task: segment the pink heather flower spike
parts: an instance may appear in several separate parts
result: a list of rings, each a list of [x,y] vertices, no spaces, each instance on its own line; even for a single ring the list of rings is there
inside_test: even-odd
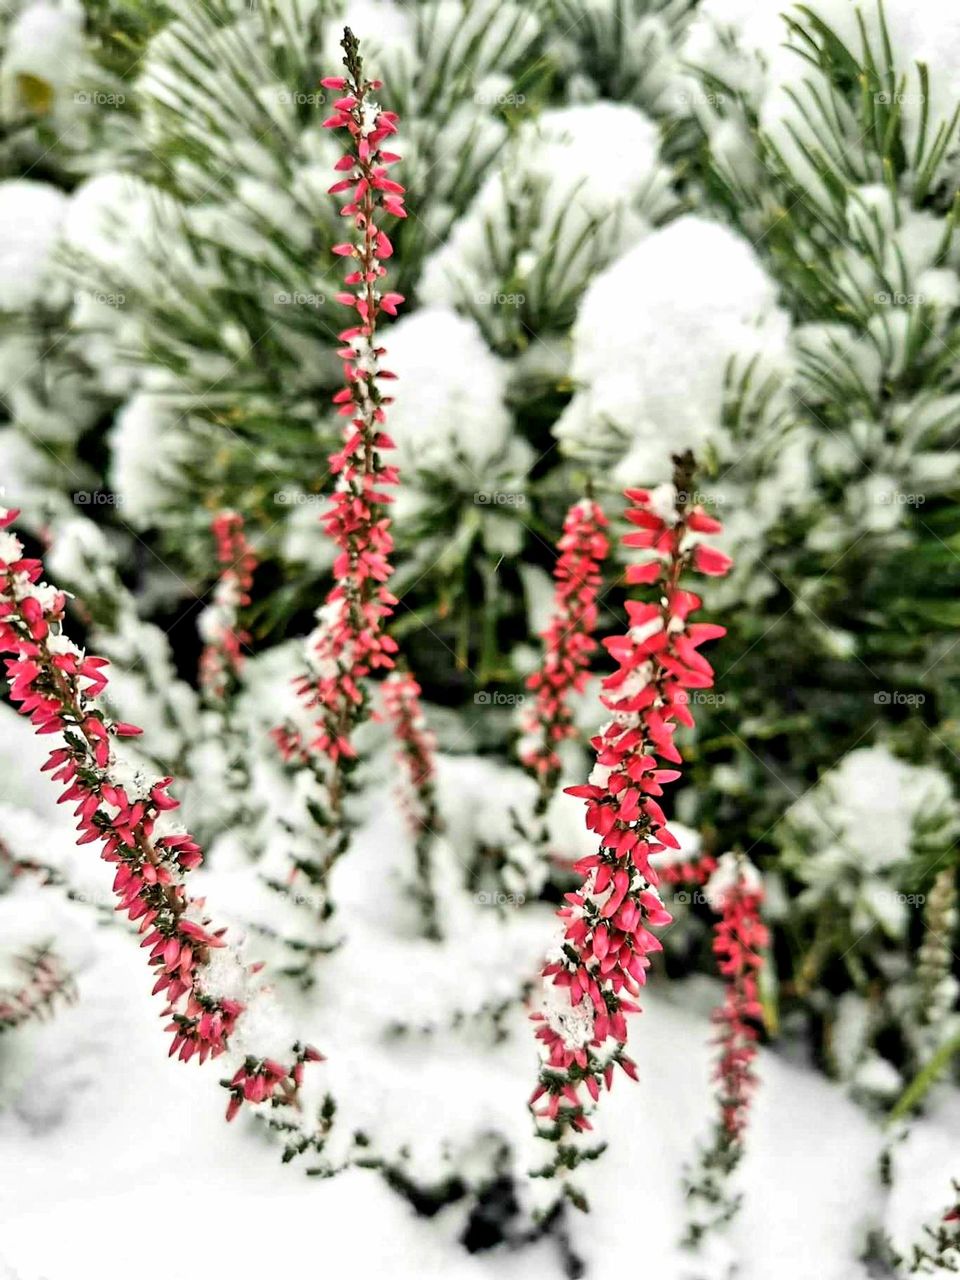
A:
[[[711,687],[714,671],[698,651],[701,645],[724,634],[724,628],[690,620],[702,601],[680,584],[685,573],[704,559],[699,553],[701,534],[721,531],[718,524],[689,502],[694,460],[689,453],[675,460],[674,482],[656,490],[628,489],[626,518],[637,530],[624,536],[624,544],[650,552],[650,558],[627,569],[626,580],[654,585],[651,602],[628,601],[629,627],[626,634],[603,641],[618,669],[603,680],[603,702],[613,717],[593,741],[597,763],[587,784],[566,789],[587,801],[586,825],[599,836],[599,851],[574,865],[584,881],[557,914],[564,923],[560,947],[544,968],[544,1009],[532,1014],[543,1049],[538,1083],[531,1100],[541,1136],[559,1142],[568,1132],[591,1129],[588,1113],[603,1087],[611,1088],[616,1065],[636,1079],[636,1067],[626,1053],[628,1015],[640,1011],[636,998],[645,982],[651,954],[663,948],[652,930],[671,922],[656,889],[659,880],[650,855],[677,845],[659,803],[664,785],[677,779],[681,756],[672,738],[678,724],[691,725],[688,690]],[[569,1166],[561,1150],[542,1173],[548,1177]]]
[[[689,886],[704,885],[717,868],[717,860],[711,854],[701,854],[695,857],[679,861],[664,861],[664,855],[655,855],[650,862],[656,869],[660,881],[674,886],[679,885]]]
[[[41,946],[16,959],[16,965],[24,975],[24,984],[15,990],[0,990],[0,1033],[11,1029],[32,1018],[40,1019],[49,1014],[58,998],[70,1003],[75,997],[75,985],[72,977],[49,947]]]
[[[763,1011],[758,995],[757,976],[763,964],[762,950],[769,944],[769,932],[760,917],[763,890],[759,872],[745,859],[729,854],[721,858],[717,869],[707,886],[706,895],[719,915],[715,928],[713,948],[724,984],[724,1002],[713,1014],[719,1029],[717,1041],[721,1051],[715,1074],[719,1087],[720,1118],[722,1129],[730,1142],[739,1143],[746,1124],[750,1097],[757,1081],[751,1068],[757,1052],[757,1023],[762,1021]]]
[[[388,177],[388,167],[400,157],[381,148],[397,130],[397,115],[381,108],[369,95],[380,82],[365,80],[357,39],[347,27],[342,43],[347,77],[330,77],[324,83],[344,90],[325,126],[346,131],[350,148],[335,167],[343,177],[330,190],[349,193],[340,213],[352,221],[356,237],[334,246],[333,253],[348,260],[349,269],[339,300],[356,314],[339,336],[346,384],[333,398],[346,422],[341,449],[330,457],[330,469],[337,476],[336,490],[322,524],[338,549],[333,566],[334,583],[318,616],[319,626],[308,643],[308,672],[295,685],[305,708],[315,717],[314,735],[306,742],[292,726],[281,726],[273,735],[287,761],[327,760],[331,768],[327,782],[329,830],[335,839],[315,875],[320,883],[347,845],[342,835],[345,765],[355,757],[352,734],[366,710],[365,678],[374,671],[392,669],[397,645],[384,629],[397,601],[386,586],[393,572],[389,557],[394,547],[385,510],[393,499],[388,490],[398,483],[397,467],[382,462],[381,451],[394,447],[385,427],[385,408],[391,401],[379,384],[394,377],[381,363],[385,352],[377,337],[380,314],[395,315],[403,296],[379,288],[394,246],[380,224],[383,214],[404,218],[403,187]]]
[[[41,581],[42,562],[24,557],[22,543],[8,528],[19,513],[0,508],[0,652],[12,654],[5,664],[11,699],[40,735],[57,734],[62,740],[42,768],[64,786],[58,802],[72,805],[79,833],[78,844],[99,843],[103,860],[116,866],[114,888],[119,910],[138,926],[155,975],[154,994],[164,992],[172,1055],[201,1062],[226,1052],[248,1005],[259,992],[250,982],[251,970],[224,940],[225,930],[211,924],[201,900],[187,895],[184,876],[202,861],[202,851],[190,835],[168,826],[156,833],[163,814],[178,806],[169,793],[172,778],[164,777],[150,785],[131,772],[116,755],[115,739],[141,732],[135,726],[111,722],[93,699],[105,688],[104,659],[86,656],[62,631],[65,593]],[[315,1050],[298,1042],[291,1045],[292,1062],[281,1065],[249,1053],[227,1085],[231,1096],[228,1119],[244,1101],[295,1105],[303,1063],[320,1058]],[[218,992],[217,974],[225,975],[231,994]]]
[[[243,647],[249,644],[250,636],[241,623],[242,610],[251,603],[251,592],[257,557],[245,535],[243,517],[236,512],[226,509],[215,516],[211,525],[221,572],[213,594],[213,603],[201,616],[201,626],[206,643],[201,656],[199,676],[201,687],[212,702],[223,702],[232,683],[239,678],[244,660]]]
[[[598,645],[593,635],[598,619],[597,597],[602,583],[601,567],[610,549],[605,531],[608,523],[600,507],[588,497],[569,507],[557,545],[558,557],[554,567],[554,605],[550,623],[542,634],[544,653],[540,668],[529,676],[526,687],[536,695],[522,717],[523,735],[519,749],[520,761],[538,782],[537,816],[543,816],[555,791],[562,771],[558,745],[576,734],[570,703],[570,694],[583,691],[588,677],[590,660]]]
[[[758,989],[758,975],[764,963],[763,949],[769,944],[769,933],[760,916],[764,890],[759,872],[744,856],[724,853],[706,887],[706,897],[718,917],[714,927],[713,949],[724,985],[724,1002],[712,1013],[717,1029],[716,1043],[720,1051],[713,1077],[717,1087],[718,1117],[711,1142],[699,1152],[696,1169],[686,1180],[687,1199],[700,1206],[692,1213],[683,1244],[696,1249],[709,1232],[726,1224],[738,1212],[739,1199],[728,1183],[741,1158],[750,1102],[758,1081],[753,1069],[763,1012]]]
[[[382,685],[385,718],[390,722],[397,747],[396,758],[406,774],[405,784],[400,790],[401,801],[413,839],[417,874],[417,890],[423,916],[425,936],[435,939],[441,938],[436,902],[432,885],[431,846],[433,839],[443,828],[438,809],[434,782],[436,771],[435,762],[436,736],[427,726],[420,702],[421,690],[419,683],[408,671],[394,670],[388,674]]]

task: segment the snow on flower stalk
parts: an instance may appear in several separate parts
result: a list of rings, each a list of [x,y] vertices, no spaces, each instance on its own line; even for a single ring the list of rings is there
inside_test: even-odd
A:
[[[250,636],[242,624],[242,610],[250,604],[253,575],[257,565],[257,556],[245,535],[243,518],[239,513],[225,509],[215,516],[211,525],[221,572],[214,590],[212,605],[201,614],[199,626],[205,645],[201,658],[199,675],[201,687],[209,701],[221,704],[226,698],[231,686],[239,678],[244,661],[243,648],[249,644]]]
[[[16,990],[0,989],[0,1032],[14,1028],[32,1018],[41,1019],[50,1012],[58,998],[69,1002],[76,995],[73,978],[49,947],[41,946],[32,949],[26,954],[15,959],[16,968],[24,974],[24,982]]]
[[[421,686],[409,672],[395,670],[387,676],[382,685],[385,715],[392,727],[397,747],[396,757],[406,774],[406,784],[400,789],[401,801],[414,842],[418,897],[422,914],[425,936],[438,940],[441,936],[432,881],[431,848],[434,837],[442,830],[442,821],[438,810],[435,786],[435,763],[436,737],[427,726],[420,702]]]
[[[727,1223],[739,1209],[740,1197],[732,1193],[728,1182],[741,1157],[751,1098],[757,1082],[753,1067],[757,1052],[758,1028],[763,1013],[758,990],[758,976],[770,935],[759,914],[764,894],[759,873],[744,857],[725,853],[706,888],[706,896],[719,916],[714,927],[713,949],[724,985],[724,1001],[714,1012],[719,1053],[714,1073],[719,1113],[711,1144],[699,1153],[696,1172],[687,1181],[690,1220],[684,1243],[697,1247],[707,1233]]]
[[[526,687],[535,695],[532,704],[525,708],[522,720],[523,737],[519,749],[520,761],[538,782],[537,818],[543,816],[556,789],[561,773],[560,744],[576,734],[570,702],[571,694],[582,692],[587,680],[591,656],[598,646],[594,636],[598,615],[597,598],[602,582],[601,568],[610,547],[605,532],[608,523],[600,507],[588,497],[570,507],[557,545],[558,555],[554,568],[554,607],[549,625],[542,633],[544,652],[540,668],[529,676]]]
[[[380,365],[385,352],[376,335],[381,315],[395,316],[403,296],[379,288],[394,247],[380,223],[384,215],[404,218],[403,187],[390,178],[387,169],[401,158],[383,147],[397,129],[396,113],[384,111],[370,95],[382,88],[382,82],[365,79],[356,37],[347,27],[342,42],[347,75],[324,78],[323,87],[342,93],[324,127],[347,131],[350,147],[335,167],[342,176],[330,189],[331,193],[351,192],[340,213],[352,221],[356,237],[334,246],[333,253],[350,261],[350,270],[337,300],[356,312],[356,321],[339,334],[346,385],[333,397],[340,414],[348,419],[341,448],[330,459],[331,472],[337,477],[336,490],[322,524],[337,548],[333,569],[334,584],[317,616],[319,626],[306,641],[308,672],[295,682],[302,702],[314,722],[308,738],[289,725],[274,732],[285,758],[302,763],[316,760],[324,769],[326,846],[315,865],[297,864],[315,884],[323,885],[334,862],[345,852],[348,838],[343,813],[350,768],[357,754],[351,736],[366,712],[365,678],[376,670],[392,669],[397,645],[384,629],[397,601],[386,585],[393,572],[389,559],[393,544],[386,512],[399,477],[396,466],[384,463],[381,454],[394,446],[384,427],[389,400],[380,385],[395,376]]]
[[[165,994],[172,1055],[203,1062],[244,1044],[243,1061],[225,1085],[229,1091],[228,1120],[245,1101],[295,1104],[305,1061],[320,1060],[317,1051],[296,1041],[289,1047],[290,1060],[282,1062],[244,1043],[246,1015],[255,1000],[264,1008],[269,994],[253,980],[258,966],[248,966],[206,917],[203,900],[188,895],[184,876],[202,861],[202,851],[189,834],[175,830],[167,816],[179,803],[168,793],[172,778],[164,777],[151,784],[119,758],[117,740],[141,733],[136,726],[110,720],[95,701],[107,686],[106,659],[86,655],[62,633],[65,593],[41,581],[42,562],[24,557],[22,543],[8,528],[18,513],[0,508],[0,651],[14,655],[5,662],[11,698],[39,735],[61,735],[64,745],[55,747],[43,769],[65,786],[58,802],[73,805],[82,844],[101,842],[101,858],[117,867],[113,887],[121,910],[137,925],[156,977],[153,992]]]
[[[587,802],[586,826],[600,837],[599,851],[574,865],[584,882],[559,911],[564,927],[559,950],[544,968],[544,1008],[533,1014],[542,1048],[539,1082],[531,1100],[541,1136],[559,1143],[553,1163],[538,1172],[547,1177],[578,1162],[578,1152],[561,1144],[567,1133],[592,1128],[587,1109],[598,1100],[601,1085],[611,1088],[615,1065],[636,1079],[636,1067],[625,1051],[628,1036],[626,1015],[640,1011],[635,999],[644,983],[651,953],[663,949],[651,928],[671,923],[657,891],[658,875],[649,858],[666,847],[678,847],[658,802],[664,785],[680,777],[678,770],[660,766],[683,762],[672,737],[679,724],[693,725],[687,690],[711,688],[714,674],[698,647],[724,634],[724,628],[689,620],[702,601],[680,584],[687,570],[722,576],[731,565],[727,556],[702,542],[703,535],[721,532],[721,524],[688,502],[694,459],[688,454],[675,459],[674,482],[654,490],[628,489],[626,519],[637,528],[623,538],[625,545],[652,553],[649,559],[628,568],[625,580],[654,587],[651,602],[628,601],[629,631],[603,642],[619,668],[603,680],[603,701],[612,718],[593,741],[598,760],[587,784],[566,789]]]

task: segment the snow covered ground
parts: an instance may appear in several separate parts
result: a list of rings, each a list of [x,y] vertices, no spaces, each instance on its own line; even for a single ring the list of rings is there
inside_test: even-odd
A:
[[[50,888],[25,891],[24,910],[37,894],[57,935],[79,959],[79,1001],[43,1025],[22,1028],[1,1060],[0,1279],[5,1280],[155,1280],[225,1272],[241,1279],[323,1270],[350,1277],[514,1277],[563,1275],[561,1250],[549,1237],[519,1252],[502,1248],[471,1256],[457,1243],[465,1224],[465,1208],[456,1203],[430,1219],[420,1217],[375,1173],[354,1169],[329,1181],[304,1176],[303,1164],[281,1167],[277,1150],[250,1120],[226,1126],[217,1066],[200,1070],[168,1061],[162,1027],[133,938],[116,929],[94,929],[89,906],[67,904]],[[634,1034],[641,1084],[619,1080],[600,1113],[609,1151],[580,1175],[593,1212],[569,1217],[571,1245],[591,1274],[641,1274],[664,1280],[698,1280],[734,1274],[742,1280],[856,1280],[869,1274],[855,1258],[880,1203],[874,1178],[879,1132],[837,1085],[769,1050],[760,1055],[761,1084],[741,1179],[745,1206],[720,1251],[698,1261],[676,1248],[683,1221],[682,1170],[708,1126],[709,1027],[704,1013],[715,994],[703,980],[670,986],[658,980]],[[356,1024],[319,1041],[332,1060],[314,1069],[335,1079],[338,1096],[351,1080],[372,1092],[356,1103],[364,1112],[393,1111],[402,1123],[453,1134],[485,1123],[513,1134],[525,1132],[524,1099],[534,1075],[534,1045],[519,1010],[504,1045],[477,1051],[451,1033],[375,1056],[363,1039],[364,1007],[404,1001],[395,974],[351,995]],[[960,1134],[960,1109],[955,1094],[942,1096],[899,1153],[899,1180],[884,1225],[905,1246],[945,1198]],[[36,747],[5,714],[0,795],[30,810],[56,841],[64,830],[45,780],[24,785],[22,767]],[[360,907],[351,894],[374,884],[385,841],[376,827],[343,864],[352,868],[343,903],[346,918]],[[344,984],[359,956],[347,946],[331,958]],[[553,928],[545,911],[532,931]],[[412,1009],[430,992],[411,992]]]

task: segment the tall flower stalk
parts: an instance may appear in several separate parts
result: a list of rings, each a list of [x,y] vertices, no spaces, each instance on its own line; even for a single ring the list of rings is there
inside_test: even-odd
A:
[[[591,658],[598,645],[594,637],[598,616],[597,598],[602,584],[602,566],[608,554],[607,521],[602,510],[591,498],[584,498],[569,508],[557,546],[558,555],[554,568],[554,599],[551,620],[542,634],[543,658],[540,667],[528,677],[527,687],[534,696],[524,711],[522,722],[523,736],[519,749],[520,761],[539,783],[535,817],[542,818],[558,786],[562,767],[559,749],[562,743],[576,735],[570,695],[582,692],[587,682]]]
[[[431,853],[433,841],[442,829],[442,821],[438,809],[435,782],[436,768],[435,763],[436,737],[427,726],[420,701],[421,689],[415,678],[407,671],[395,670],[384,680],[382,688],[385,715],[392,728],[396,747],[396,758],[405,775],[400,791],[400,799],[414,843],[416,870],[416,890],[421,912],[425,936],[439,940],[441,933],[433,884]]]
[[[770,937],[760,915],[763,891],[759,873],[743,856],[724,854],[705,891],[718,917],[714,929],[713,949],[724,985],[724,1001],[714,1012],[719,1052],[714,1074],[717,1091],[718,1115],[711,1142],[699,1153],[696,1171],[687,1181],[689,1220],[685,1244],[696,1248],[707,1233],[726,1224],[738,1210],[741,1198],[731,1191],[730,1179],[742,1156],[751,1099],[757,1083],[754,1067],[762,1012],[757,979],[764,962],[763,951]]]
[[[121,758],[119,742],[141,732],[136,726],[110,720],[95,701],[107,686],[106,659],[86,655],[63,632],[65,593],[41,581],[42,562],[24,556],[21,542],[8,528],[19,513],[0,508],[0,652],[14,655],[5,662],[11,699],[39,735],[58,735],[62,740],[42,768],[64,787],[58,802],[73,805],[81,844],[99,843],[101,857],[116,868],[113,886],[120,910],[136,925],[155,977],[153,993],[165,995],[171,1055],[203,1062],[231,1050],[241,1058],[232,1077],[223,1082],[230,1095],[226,1116],[231,1119],[244,1101],[295,1104],[305,1062],[321,1058],[314,1048],[293,1041],[282,1062],[268,1049],[246,1043],[245,1014],[257,1000],[259,1024],[270,995],[255,978],[257,966],[248,966],[206,914],[203,900],[189,895],[184,877],[202,861],[202,851],[191,835],[175,828],[168,816],[179,804],[169,793],[171,777],[151,782]]]
[[[552,1162],[537,1172],[546,1177],[575,1166],[580,1154],[563,1139],[592,1127],[588,1114],[604,1085],[610,1089],[616,1066],[635,1079],[637,1067],[627,1053],[627,1015],[641,1011],[636,1001],[653,953],[663,948],[652,930],[672,921],[657,892],[658,875],[650,860],[653,854],[679,845],[658,802],[665,784],[676,780],[682,760],[673,736],[679,724],[692,726],[689,691],[712,687],[714,671],[698,651],[701,645],[724,634],[724,627],[690,621],[702,601],[681,584],[687,571],[724,575],[730,559],[701,539],[721,531],[721,524],[689,501],[694,459],[688,454],[675,460],[674,481],[655,490],[628,489],[626,520],[636,528],[624,537],[625,545],[650,553],[648,559],[627,569],[626,582],[652,586],[651,601],[628,601],[629,631],[603,642],[618,668],[604,679],[602,700],[612,717],[593,741],[597,761],[587,784],[566,789],[587,802],[586,826],[599,837],[599,851],[574,864],[583,881],[558,913],[564,925],[559,947],[544,969],[543,1010],[533,1013],[542,1050],[539,1081],[531,1100],[540,1134],[557,1144]]]
[[[226,699],[231,687],[240,676],[244,660],[243,648],[249,644],[250,636],[243,623],[243,611],[251,602],[251,591],[258,558],[245,534],[243,517],[235,511],[225,510],[215,516],[211,525],[221,572],[214,590],[212,605],[201,614],[200,629],[206,644],[201,656],[199,676],[201,687],[210,703],[220,704]]]
[[[230,820],[240,841],[254,857],[258,840],[258,816],[251,804],[250,739],[245,723],[237,713],[237,696],[242,686],[242,674],[251,637],[246,624],[258,557],[246,535],[243,517],[234,510],[222,510],[215,515],[210,525],[220,571],[210,605],[201,612],[197,626],[204,645],[199,666],[199,681],[206,713],[202,718],[203,731],[212,748],[222,755],[225,766],[216,783],[217,793],[201,806],[206,815],[203,833],[210,834]],[[206,770],[194,781],[202,795],[206,782]]]
[[[396,113],[383,110],[371,95],[383,87],[381,81],[366,79],[356,37],[347,27],[342,42],[347,75],[324,78],[323,87],[342,93],[324,127],[346,131],[350,145],[335,167],[342,176],[329,190],[334,194],[350,192],[340,212],[353,223],[354,237],[334,246],[333,254],[348,260],[350,270],[336,299],[355,313],[354,322],[338,334],[346,384],[334,397],[340,415],[348,419],[341,448],[328,460],[337,485],[322,524],[338,550],[333,565],[334,583],[317,615],[318,627],[307,640],[307,672],[296,680],[296,689],[313,725],[307,737],[288,725],[276,731],[276,739],[287,760],[315,762],[324,787],[324,848],[316,859],[300,859],[297,865],[313,883],[325,888],[328,874],[349,843],[343,811],[356,752],[352,734],[367,712],[366,677],[375,671],[392,669],[397,645],[384,629],[397,601],[386,585],[393,572],[389,557],[394,547],[386,512],[399,477],[396,466],[383,462],[382,453],[394,446],[385,429],[385,407],[391,402],[380,385],[394,376],[380,364],[385,353],[377,335],[381,315],[395,316],[403,296],[380,288],[394,247],[381,224],[384,216],[404,218],[403,187],[391,179],[387,170],[401,158],[383,146],[397,130]]]

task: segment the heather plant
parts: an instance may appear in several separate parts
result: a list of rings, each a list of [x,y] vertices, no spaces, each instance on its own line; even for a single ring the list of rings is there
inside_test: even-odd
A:
[[[693,1248],[647,1261],[666,1276],[748,1270],[790,1190],[823,1213],[840,1150],[857,1202],[807,1269],[852,1268],[858,1250],[883,1275],[951,1269],[956,1211],[939,1211],[957,1076],[956,336],[957,16],[932,2],[828,0],[760,12],[733,0],[539,0],[530,6],[483,0],[263,0],[148,4],[16,2],[0,19],[0,483],[18,518],[0,533],[0,627],[10,672],[0,791],[0,1110],[32,1133],[106,1105],[102,1082],[122,1049],[152,1063],[129,1003],[142,941],[174,1057],[219,1064],[168,1086],[139,1065],[150,1094],[134,1122],[176,1134],[180,1102],[209,1079],[237,1120],[220,1140],[238,1166],[262,1159],[253,1131],[314,1179],[366,1167],[433,1221],[420,1238],[554,1249],[563,1268],[625,1264],[624,1206],[672,1188],[687,1217],[659,1234]],[[47,809],[33,748],[49,733],[62,807]],[[800,1138],[834,1107],[817,1170]],[[784,1177],[768,1178],[771,1143],[795,1140]],[[642,1084],[606,1095],[620,1069]]]

